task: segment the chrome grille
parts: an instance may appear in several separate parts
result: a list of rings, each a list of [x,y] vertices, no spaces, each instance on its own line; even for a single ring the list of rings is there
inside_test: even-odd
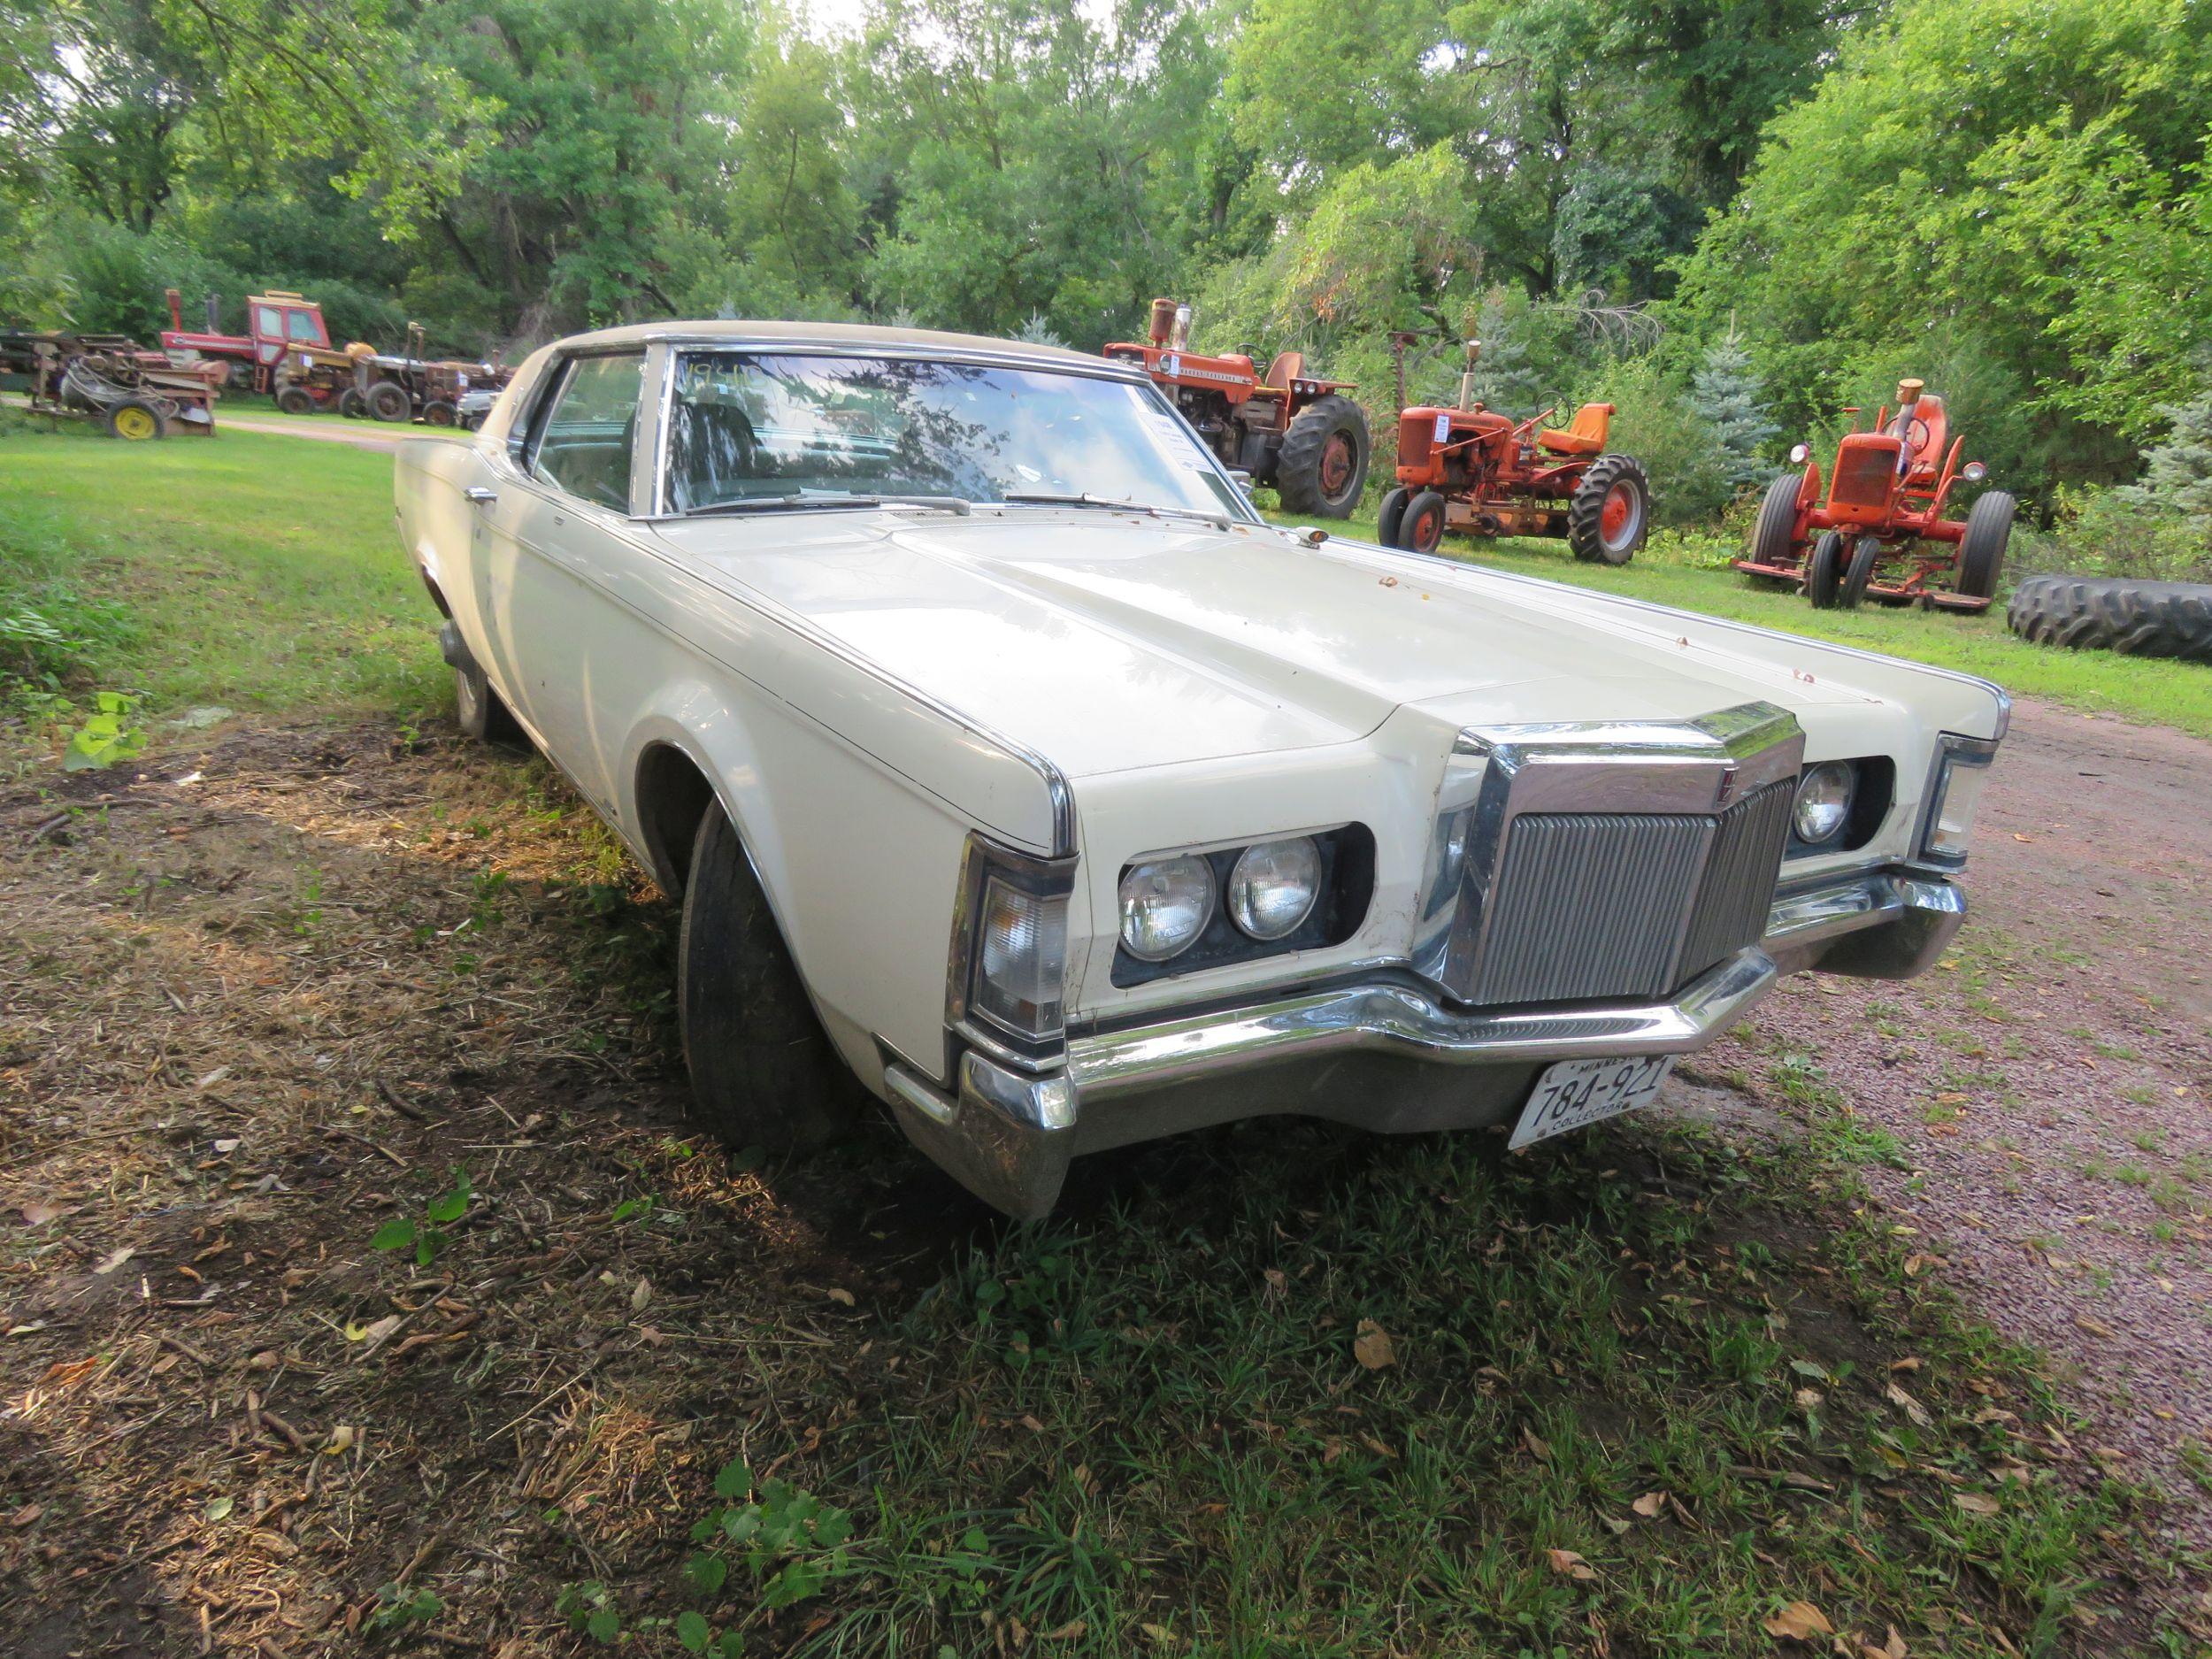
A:
[[[1505,840],[1486,933],[1466,1000],[1484,1004],[1665,995],[1688,979],[1762,937],[1781,858],[1794,780],[1784,780],[1765,786],[1724,812],[1712,814],[1570,812],[1523,814],[1513,820]]]

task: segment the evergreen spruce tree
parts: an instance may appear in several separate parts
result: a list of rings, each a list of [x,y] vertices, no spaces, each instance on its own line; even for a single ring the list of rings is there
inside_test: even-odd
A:
[[[1763,404],[1763,388],[1733,326],[1710,347],[1692,380],[1693,401],[1697,411],[1712,429],[1720,463],[1718,470],[1734,495],[1766,483],[1776,469],[1760,456],[1760,449],[1780,431]]]
[[[1067,342],[1054,330],[1049,320],[1041,311],[1033,310],[1028,318],[1016,332],[1014,338],[1021,342],[1034,345],[1064,348]]]
[[[2166,439],[2147,450],[2145,476],[2140,483],[2117,492],[2132,504],[2187,517],[2212,534],[2212,390],[2188,403],[2167,410],[2173,424]]]

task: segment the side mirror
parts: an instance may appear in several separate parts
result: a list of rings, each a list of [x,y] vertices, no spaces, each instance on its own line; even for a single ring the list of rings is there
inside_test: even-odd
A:
[[[1254,476],[1249,471],[1237,468],[1228,469],[1228,475],[1240,491],[1248,495],[1254,485]]]

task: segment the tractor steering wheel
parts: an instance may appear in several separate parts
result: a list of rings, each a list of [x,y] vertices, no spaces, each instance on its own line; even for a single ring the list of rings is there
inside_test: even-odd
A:
[[[1916,452],[1924,449],[1930,439],[1930,429],[1924,419],[1915,416],[1909,423],[1904,434],[1905,448],[1909,452]]]

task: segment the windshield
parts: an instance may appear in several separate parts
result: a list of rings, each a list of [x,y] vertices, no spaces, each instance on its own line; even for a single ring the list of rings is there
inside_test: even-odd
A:
[[[989,366],[941,360],[718,351],[685,354],[678,363],[667,451],[669,508],[678,512],[819,495],[827,507],[841,497],[954,496],[982,504],[1048,495],[1101,497],[1170,510],[1248,517],[1248,510],[1181,422],[1147,386],[1048,370]]]

